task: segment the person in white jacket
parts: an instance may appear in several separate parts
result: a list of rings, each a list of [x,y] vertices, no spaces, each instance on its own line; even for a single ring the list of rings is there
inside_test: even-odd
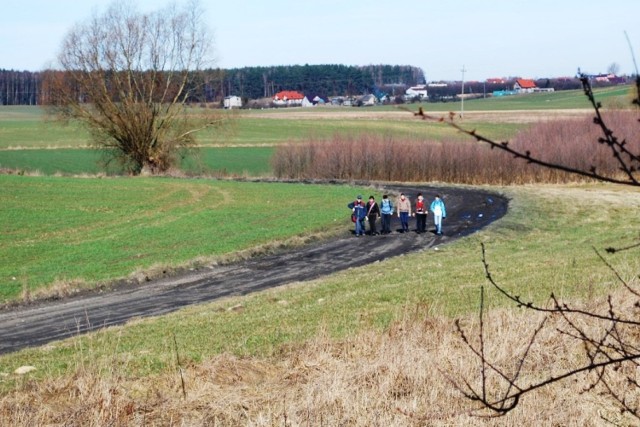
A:
[[[430,206],[430,210],[433,214],[436,234],[438,235],[442,235],[442,221],[446,216],[446,208],[444,203],[440,196],[441,195],[436,195]]]

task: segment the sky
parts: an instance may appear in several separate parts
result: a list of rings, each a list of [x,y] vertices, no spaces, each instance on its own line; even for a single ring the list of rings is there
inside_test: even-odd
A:
[[[606,73],[615,62],[621,74],[636,74],[633,56],[640,60],[640,0],[617,0],[612,2],[575,0],[464,0],[399,2],[391,0],[199,0],[205,12],[205,20],[214,37],[214,67],[237,68],[252,66],[323,64],[365,65],[375,64],[410,65],[422,68],[428,81],[453,80],[478,81],[498,77],[536,78],[574,76],[578,70],[589,73]],[[13,1],[3,5],[0,17],[0,69],[37,71],[54,64],[64,37],[72,27],[105,10],[112,0],[29,0],[22,2]],[[143,12],[155,10],[171,3],[163,0],[130,0]],[[190,0],[174,0],[178,5]]]

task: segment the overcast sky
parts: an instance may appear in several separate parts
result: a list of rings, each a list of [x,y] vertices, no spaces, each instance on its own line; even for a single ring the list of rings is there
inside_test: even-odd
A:
[[[517,76],[527,78],[574,76],[578,69],[590,73],[606,72],[612,63],[617,63],[621,74],[635,74],[633,59],[624,32],[627,32],[636,56],[640,59],[640,0],[591,1],[565,0],[464,0],[400,2],[393,0],[199,0],[215,38],[217,66],[224,68],[277,65],[320,64],[368,65],[373,64],[410,65],[422,68],[428,81],[462,79],[463,65],[465,80],[483,80],[488,78]],[[76,23],[86,21],[95,12],[102,12],[112,0],[28,0],[4,2],[0,16],[0,68],[36,71],[54,62],[65,34]],[[162,0],[132,0],[144,12],[169,4]]]

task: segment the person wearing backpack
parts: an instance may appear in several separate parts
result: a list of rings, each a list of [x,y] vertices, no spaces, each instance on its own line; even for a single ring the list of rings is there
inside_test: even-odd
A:
[[[377,235],[376,224],[377,217],[380,216],[380,210],[378,205],[375,201],[374,195],[371,195],[368,202],[366,206],[367,212],[367,219],[369,223],[370,235]]]
[[[382,199],[380,207],[382,227],[382,234],[387,234],[391,233],[391,219],[393,212],[393,205],[391,201],[385,193]]]
[[[441,200],[440,195],[436,195],[430,206],[430,209],[433,214],[434,218],[435,230],[437,235],[442,235],[442,221],[446,216],[446,210],[444,202]]]
[[[355,201],[348,204],[348,208],[352,210],[352,219],[354,220],[355,228],[355,235],[358,237],[364,235],[365,230],[365,226],[364,222],[367,215],[367,212],[365,204],[362,200],[362,196],[358,195]]]

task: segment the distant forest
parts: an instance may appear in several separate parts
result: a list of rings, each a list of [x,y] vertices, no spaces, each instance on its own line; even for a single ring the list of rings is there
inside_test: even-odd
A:
[[[317,95],[323,98],[333,96],[354,96],[386,91],[395,88],[404,88],[425,83],[424,73],[421,68],[405,65],[379,65],[357,66],[335,65],[293,65],[291,66],[249,67],[231,69],[214,69],[204,70],[194,77],[192,102],[220,102],[225,96],[234,95],[247,99],[269,98],[282,90],[295,90],[307,94]],[[0,69],[0,105],[40,105],[43,99],[47,99],[47,94],[43,92],[43,72],[18,71]]]
[[[281,90],[295,90],[305,94],[316,95],[325,98],[331,96],[350,96],[363,95],[379,91],[394,85],[407,87],[425,83],[424,72],[420,68],[412,66],[384,65],[354,66],[338,65],[306,65],[296,66],[253,67],[225,70],[224,75],[224,93],[228,95],[236,95],[243,98],[254,99],[272,97]]]
[[[192,95],[190,101],[194,103],[220,103],[227,96],[233,95],[241,97],[244,105],[250,100],[259,100],[272,97],[281,90],[293,90],[301,92],[309,97],[319,96],[324,99],[335,96],[355,97],[367,94],[374,94],[379,98],[385,93],[392,102],[404,102],[403,95],[408,87],[426,83],[423,70],[417,67],[406,65],[379,65],[357,66],[335,65],[293,65],[291,66],[249,67],[230,69],[208,69],[194,75],[191,91]],[[39,105],[49,98],[47,87],[43,82],[44,72],[17,71],[0,69],[0,105]],[[510,77],[498,83],[491,81],[469,81],[464,83],[464,93],[468,95],[489,96],[495,91],[511,90],[517,77]],[[430,84],[428,88],[428,102],[444,102],[458,99],[463,89],[461,80]],[[580,79],[574,77],[535,79],[537,87],[558,90],[581,89]],[[603,82],[596,80],[592,82],[594,87],[627,83],[628,77],[618,77],[612,81]]]

